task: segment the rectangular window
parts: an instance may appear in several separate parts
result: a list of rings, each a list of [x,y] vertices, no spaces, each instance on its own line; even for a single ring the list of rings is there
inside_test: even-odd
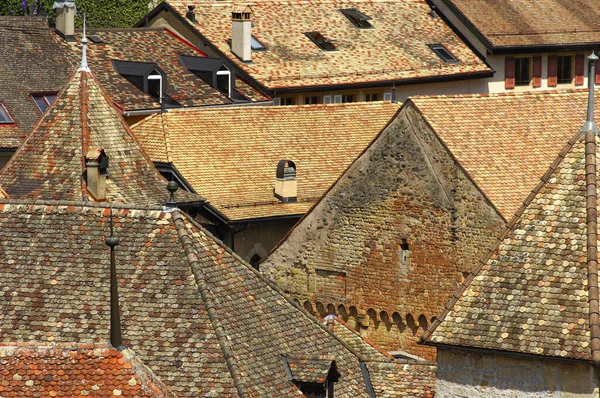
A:
[[[262,51],[266,50],[266,46],[263,45],[255,36],[251,35],[251,47],[252,51]]]
[[[294,105],[295,103],[295,98],[293,97],[281,97],[280,100],[280,105],[288,106],[290,105]]]
[[[305,97],[305,104],[316,104],[320,103],[318,101],[319,97],[317,96],[312,96],[308,97]]]
[[[572,69],[572,62],[573,56],[557,56],[557,80],[558,84],[571,84],[573,78]]]
[[[4,105],[1,102],[0,104],[0,124],[10,124],[14,123],[14,122],[11,117]]]
[[[229,97],[231,96],[231,73],[227,70],[220,70],[216,72],[216,83],[217,87],[216,88],[225,94]]]
[[[336,48],[334,44],[327,38],[323,36],[320,32],[306,32],[305,35],[319,47],[323,50],[327,51],[331,51],[336,50]]]
[[[365,101],[368,102],[379,101],[380,99],[380,94],[378,93],[369,93],[365,95]]]
[[[345,103],[356,102],[356,96],[353,94],[343,94],[342,97],[342,101],[340,102]]]
[[[431,44],[429,46],[432,51],[445,62],[450,64],[459,63],[459,61],[444,45],[440,44]]]
[[[369,21],[372,18],[368,16],[355,9],[351,8],[349,9],[342,9],[340,10],[356,27],[361,28],[373,28]]]
[[[44,113],[50,106],[54,101],[56,97],[56,93],[44,94],[40,94],[33,93],[31,96],[40,111],[40,112]]]
[[[328,104],[332,103],[332,96],[330,95],[324,95],[323,98],[323,102],[324,104]]]
[[[515,86],[529,86],[531,78],[530,72],[530,68],[531,58],[515,58]]]

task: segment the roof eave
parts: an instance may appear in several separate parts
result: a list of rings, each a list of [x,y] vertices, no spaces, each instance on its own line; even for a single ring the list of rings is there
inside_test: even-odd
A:
[[[594,43],[577,43],[555,44],[540,44],[516,46],[493,46],[489,49],[490,55],[500,55],[514,54],[535,53],[558,52],[585,51],[590,51],[598,49],[600,46],[600,42],[596,42]]]

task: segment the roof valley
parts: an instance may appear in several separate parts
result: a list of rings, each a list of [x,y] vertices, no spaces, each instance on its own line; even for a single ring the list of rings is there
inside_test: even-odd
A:
[[[192,242],[193,240],[189,233],[185,223],[185,217],[178,211],[172,212],[172,219],[179,239],[187,258],[199,292],[218,341],[225,359],[235,387],[240,397],[250,397],[249,391],[242,379],[242,373],[241,368],[227,338],[223,327],[218,318],[216,310],[216,304],[213,302],[212,295],[207,282],[201,270],[202,269],[198,258],[198,254]]]

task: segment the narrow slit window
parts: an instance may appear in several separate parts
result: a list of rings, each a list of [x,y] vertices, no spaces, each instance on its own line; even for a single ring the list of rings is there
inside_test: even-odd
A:
[[[37,94],[33,93],[35,94],[31,94],[31,96],[40,111],[40,112],[44,113],[50,106],[54,101],[56,97],[56,93],[46,94]]]
[[[314,42],[317,46],[323,50],[328,51],[332,51],[336,50],[336,48],[334,44],[327,38],[323,36],[320,32],[306,32],[305,35]]]
[[[340,10],[356,27],[364,29],[373,27],[369,21],[372,19],[368,16],[355,9],[351,8],[352,9],[342,9]]]
[[[0,103],[0,124],[10,124],[14,123],[8,111],[2,103]]]
[[[434,44],[436,45],[431,45],[429,46],[433,52],[441,58],[444,62],[452,64],[453,63],[457,63],[459,62],[457,58],[447,49],[446,50],[445,46],[438,44]]]
[[[266,50],[266,46],[261,43],[254,35],[251,35],[251,47],[252,51],[262,51]]]
[[[407,265],[409,258],[409,247],[408,243],[406,239],[402,239],[400,246],[400,261],[403,266]]]
[[[162,102],[162,75],[158,71],[154,70],[153,72],[149,74],[148,79],[148,94],[152,97]]]

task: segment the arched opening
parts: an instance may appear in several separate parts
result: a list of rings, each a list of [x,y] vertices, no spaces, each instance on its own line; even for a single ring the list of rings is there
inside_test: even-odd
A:
[[[254,269],[259,270],[259,264],[261,260],[261,258],[258,254],[254,254],[250,259],[249,263]]]
[[[226,97],[231,97],[231,73],[227,67],[223,64],[216,73],[216,88],[222,92],[228,96]]]
[[[162,102],[162,88],[163,86],[161,73],[154,69],[148,76],[147,91],[150,96]]]

